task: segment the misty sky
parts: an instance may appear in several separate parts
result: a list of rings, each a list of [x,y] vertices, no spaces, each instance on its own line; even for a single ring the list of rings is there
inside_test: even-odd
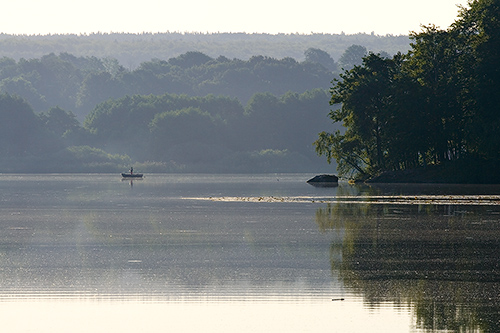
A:
[[[28,34],[114,32],[203,32],[292,33],[344,33],[351,34],[361,32],[383,35],[388,34],[407,34],[411,31],[419,31],[421,24],[435,24],[445,29],[456,19],[458,11],[457,4],[466,5],[468,0],[320,0],[300,1],[270,0],[237,1],[233,0],[180,0],[176,1],[166,0],[43,0],[16,0],[3,2],[0,17],[0,32],[12,34]]]

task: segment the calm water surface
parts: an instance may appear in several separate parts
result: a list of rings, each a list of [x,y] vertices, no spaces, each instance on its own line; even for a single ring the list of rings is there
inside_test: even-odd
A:
[[[353,186],[341,183],[338,187],[318,188],[304,182],[313,175],[149,175],[143,180],[121,181],[119,175],[0,175],[0,328],[10,332],[150,332],[170,331],[309,332],[327,331],[350,332],[494,332],[500,331],[500,186],[389,185]]]

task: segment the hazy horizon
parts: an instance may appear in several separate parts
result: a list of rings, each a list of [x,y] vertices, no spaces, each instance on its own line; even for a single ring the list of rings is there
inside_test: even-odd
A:
[[[412,1],[386,0],[377,1],[361,0],[348,2],[320,0],[308,2],[307,6],[292,5],[282,0],[270,1],[256,0],[251,5],[239,4],[227,0],[183,2],[174,3],[155,0],[144,0],[139,4],[129,0],[121,1],[113,0],[101,1],[93,0],[68,2],[60,0],[23,0],[4,4],[4,13],[8,13],[0,22],[0,33],[22,35],[77,34],[108,33],[160,33],[169,32],[192,33],[232,33],[305,34],[318,33],[341,34],[373,33],[377,35],[406,35],[411,31],[419,31],[422,25],[434,24],[445,29],[456,19],[459,9],[456,5],[466,5],[468,0],[442,0],[438,2],[431,0]]]

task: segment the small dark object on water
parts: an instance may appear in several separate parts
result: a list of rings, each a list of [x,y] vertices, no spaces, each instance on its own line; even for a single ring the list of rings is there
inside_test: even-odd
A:
[[[133,174],[125,173],[121,173],[122,178],[143,178],[143,174]]]
[[[129,171],[129,173],[121,173],[123,179],[124,178],[142,178],[143,176],[143,174],[139,173],[134,174],[133,171],[133,167],[131,167]]]
[[[337,299],[332,299],[332,301],[344,301],[344,298],[339,298]]]
[[[314,186],[322,187],[337,186],[338,184],[338,177],[334,175],[330,175],[325,174],[321,175],[318,175],[308,180],[307,183],[308,183]]]

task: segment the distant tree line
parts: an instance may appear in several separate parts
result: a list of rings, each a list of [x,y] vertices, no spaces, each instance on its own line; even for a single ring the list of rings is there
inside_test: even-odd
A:
[[[331,105],[342,105],[329,113],[332,120],[345,126],[345,130],[332,133],[322,132],[316,142],[317,153],[326,155],[329,161],[336,159],[340,174],[361,178],[367,178],[390,170],[403,170],[455,162],[466,164],[481,161],[498,161],[500,154],[500,72],[498,64],[500,57],[500,3],[492,0],[475,0],[469,2],[469,8],[462,8],[457,20],[446,31],[433,26],[424,27],[421,33],[412,33],[411,50],[406,54],[399,53],[391,58],[371,53],[364,58],[362,64],[342,73],[331,90]]]
[[[363,46],[372,51],[384,50],[391,54],[408,51],[410,41],[407,35],[396,36],[392,35],[381,36],[373,34],[325,34],[321,33],[303,34],[267,34],[225,33],[194,33],[166,32],[164,33],[144,33],[140,34],[118,33],[95,33],[87,35],[18,35],[0,34],[0,44],[1,56],[5,56],[16,60],[38,58],[48,54],[68,53],[78,57],[92,57],[117,59],[119,63],[129,70],[136,69],[141,63],[149,61],[154,58],[164,60],[177,57],[189,51],[201,52],[213,58],[223,55],[231,59],[235,58],[245,60],[255,55],[265,55],[269,57],[279,59],[290,57],[300,62],[305,60],[304,50],[311,48],[321,49],[329,53],[333,59],[338,60],[346,49],[353,44]]]
[[[91,133],[94,146],[111,153],[129,156],[136,160],[150,163],[154,166],[161,162],[166,170],[197,171],[225,172],[238,171],[252,172],[257,170],[278,171],[304,170],[321,164],[315,155],[312,143],[316,134],[324,127],[325,119],[321,112],[327,109],[327,91],[320,89],[316,89],[301,94],[289,92],[280,97],[267,93],[256,93],[245,107],[236,99],[211,95],[204,97],[189,97],[185,95],[142,95],[128,96],[115,100],[109,100],[97,106],[84,122],[84,128]]]
[[[0,172],[72,172],[117,171],[133,163],[144,171],[262,172],[299,171],[325,168],[315,154],[312,144],[317,133],[326,129],[325,115],[328,108],[326,89],[341,69],[353,68],[367,52],[367,48],[360,45],[350,45],[336,62],[329,53],[319,48],[309,47],[303,54],[303,62],[287,56],[281,59],[265,56],[252,56],[245,60],[220,56],[214,58],[198,51],[189,51],[167,60],[151,59],[142,63],[134,69],[128,69],[114,57],[76,56],[69,53],[47,54],[40,58],[18,59],[7,57],[0,58],[0,112],[3,116],[5,131],[1,133],[3,154],[0,160]],[[0,41],[16,40],[2,34]],[[15,112],[19,109],[24,116],[20,117]],[[28,41],[34,37],[23,36]]]
[[[133,95],[100,103],[86,118],[82,127],[74,114],[57,106],[36,115],[25,99],[7,94],[0,94],[0,143],[0,171],[8,172],[116,172],[132,165],[145,172],[284,172],[309,171],[321,168],[322,162],[315,154],[312,144],[317,133],[325,129],[325,114],[328,107],[328,93],[322,89],[314,89],[301,94],[289,92],[279,97],[269,93],[256,93],[244,108],[238,99],[211,95],[200,97],[173,94],[155,95]]]
[[[306,61],[300,63],[291,58],[276,59],[262,56],[254,56],[246,61],[235,59],[231,60],[223,56],[214,59],[202,53],[191,51],[166,61],[162,60],[154,60],[143,63],[135,70],[131,72],[127,71],[123,68],[118,68],[114,74],[108,71],[91,73],[83,80],[77,99],[77,106],[86,110],[93,108],[96,104],[111,97],[118,98],[126,95],[141,94],[151,94],[160,95],[165,93],[186,94],[190,96],[204,96],[209,94],[222,95],[237,98],[244,104],[257,92],[269,92],[276,95],[281,95],[289,91],[302,93],[310,89],[319,88],[326,89],[333,76],[332,71],[319,63]]]
[[[291,58],[278,59],[261,56],[253,56],[249,60],[229,59],[223,56],[214,59],[202,53],[191,51],[166,61],[157,59],[142,63],[137,69],[130,71],[121,66],[115,58],[78,57],[65,53],[58,55],[50,54],[38,59],[22,59],[18,61],[5,57],[0,59],[0,92],[18,95],[26,99],[36,112],[45,111],[54,106],[73,111],[82,120],[96,105],[110,98],[120,98],[127,95],[144,94],[160,95],[165,93],[186,94],[190,96],[221,95],[238,98],[244,105],[256,92],[269,92],[279,96],[289,91],[302,92],[317,88],[326,89],[337,71],[337,65],[327,53],[318,49],[310,49],[305,61],[299,62]]]
[[[35,114],[29,104],[22,97],[6,94],[0,94],[0,172],[72,172],[108,171],[115,170],[118,165],[130,164],[131,160],[129,156],[111,155],[100,149],[88,146],[92,141],[92,135],[81,126],[73,113],[62,110],[58,107],[52,108],[46,112]]]
[[[360,63],[367,52],[366,47],[359,45],[350,45],[337,63],[326,51],[311,47],[304,52],[305,61],[299,62],[290,57],[279,59],[263,56],[252,56],[248,60],[230,59],[222,55],[214,59],[201,52],[190,51],[168,60],[153,59],[143,63],[136,70],[129,71],[114,58],[79,57],[66,53],[45,55],[39,59],[22,59],[18,61],[6,57],[0,58],[0,92],[18,95],[26,99],[36,112],[46,111],[51,107],[58,106],[66,110],[72,110],[81,121],[98,104],[110,98],[120,98],[127,95],[144,94],[160,95],[165,93],[186,94],[190,96],[221,95],[238,98],[244,105],[257,92],[269,92],[278,96],[290,91],[301,93],[316,88],[327,89],[332,79],[336,77],[341,69],[349,69]]]

